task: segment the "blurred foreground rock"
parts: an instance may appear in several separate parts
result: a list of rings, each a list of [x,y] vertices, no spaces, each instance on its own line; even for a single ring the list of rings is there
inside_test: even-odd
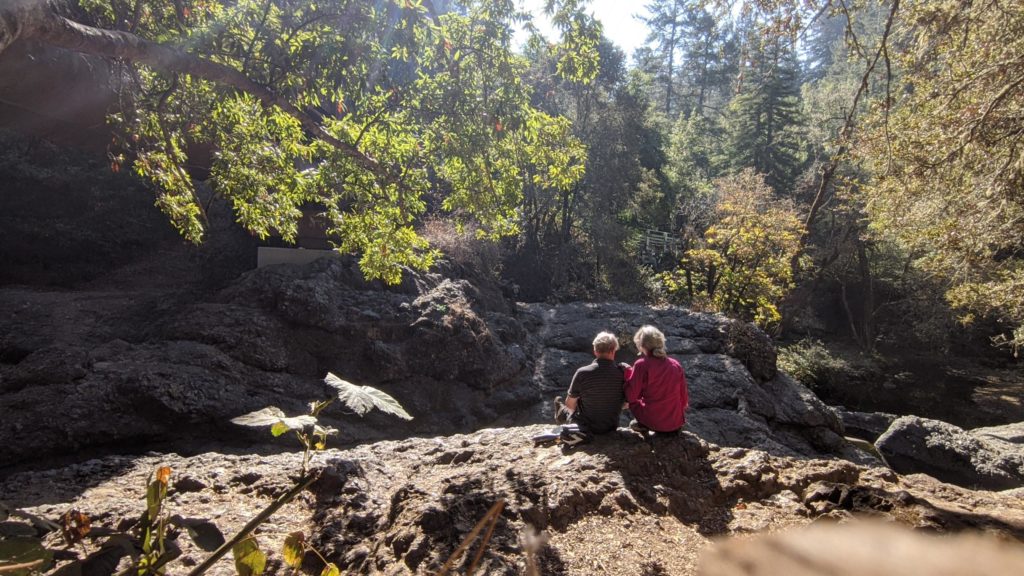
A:
[[[701,576],[910,576],[926,574],[932,576],[1001,576],[1024,573],[1024,546],[974,534],[941,537],[912,531],[904,527],[878,522],[858,522],[841,525],[818,523],[807,527],[749,539],[724,541],[709,549],[702,558],[699,572]]]

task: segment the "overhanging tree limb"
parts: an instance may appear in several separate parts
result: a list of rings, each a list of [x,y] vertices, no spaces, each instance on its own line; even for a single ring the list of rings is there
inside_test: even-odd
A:
[[[863,74],[858,88],[837,139],[837,149],[821,172],[821,178],[807,215],[797,248],[790,262],[793,279],[798,277],[800,270],[800,258],[804,253],[819,211],[825,202],[827,189],[831,184],[840,163],[850,147],[856,123],[856,114],[861,100],[869,89],[871,77],[883,55],[887,60],[887,45],[899,6],[900,0],[892,0],[883,33],[878,46]]]
[[[56,13],[46,0],[4,0],[0,5],[0,55],[17,39],[33,40],[57,47],[88,54],[122,59],[145,65],[163,72],[186,74],[247,93],[259,99],[264,106],[271,107],[275,106],[299,121],[307,132],[334,147],[360,167],[387,180],[392,180],[389,171],[375,159],[354,146],[331,135],[309,114],[303,111],[281,95],[253,80],[232,67],[194,55],[181,48],[147,40],[129,32],[102,29],[77,23]]]

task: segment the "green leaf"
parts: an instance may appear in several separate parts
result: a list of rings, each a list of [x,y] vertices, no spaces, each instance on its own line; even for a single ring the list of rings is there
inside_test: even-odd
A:
[[[163,500],[166,495],[167,486],[156,480],[150,482],[147,488],[147,512],[149,523],[155,522],[161,510]]]
[[[271,427],[271,432],[274,437],[278,437],[286,433],[291,429],[288,425],[283,422],[279,422],[274,423]]]
[[[33,571],[43,572],[49,567],[53,559],[53,553],[45,548],[37,538],[21,536],[17,536],[0,541],[0,564],[21,564],[39,562],[33,569],[17,570],[3,573],[7,576],[20,576],[27,575]]]
[[[300,530],[289,534],[284,541],[283,550],[283,556],[286,564],[294,568],[300,568],[305,554],[305,548],[304,544],[305,540],[304,535]]]
[[[265,568],[267,558],[266,554],[259,549],[258,543],[254,536],[249,536],[236,544],[232,549],[232,553],[234,558],[236,571],[239,576],[258,576],[262,574]]]
[[[340,576],[340,570],[336,565],[332,563],[328,563],[321,572],[320,576]]]
[[[4,522],[0,522],[0,538],[5,538],[13,536],[25,536],[32,537],[36,536],[36,530],[28,524],[12,521],[6,521]]]
[[[397,416],[406,420],[414,419],[401,405],[396,399],[381,391],[369,386],[359,386],[343,380],[329,372],[324,381],[330,386],[336,389],[338,398],[348,407],[361,416],[375,408],[383,412]]]
[[[279,423],[286,425],[290,429],[299,429],[316,424],[317,421],[315,417],[308,415],[304,415],[293,417],[287,417],[282,409],[272,406],[240,416],[232,419],[231,422],[236,424],[255,427],[264,426],[273,426]]]

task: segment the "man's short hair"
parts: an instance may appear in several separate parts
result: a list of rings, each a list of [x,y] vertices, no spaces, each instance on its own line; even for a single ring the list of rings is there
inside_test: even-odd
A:
[[[602,353],[614,352],[619,348],[618,341],[615,335],[609,332],[601,332],[593,339],[593,348],[595,352]]]

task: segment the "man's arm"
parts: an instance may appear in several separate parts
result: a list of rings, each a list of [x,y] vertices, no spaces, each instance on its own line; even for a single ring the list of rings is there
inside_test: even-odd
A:
[[[567,392],[567,396],[564,403],[567,409],[571,411],[575,411],[577,406],[579,397],[581,393],[582,384],[581,371],[577,370],[574,375]]]
[[[571,411],[575,411],[578,403],[578,397],[572,396],[568,396],[564,403],[567,409]]]

